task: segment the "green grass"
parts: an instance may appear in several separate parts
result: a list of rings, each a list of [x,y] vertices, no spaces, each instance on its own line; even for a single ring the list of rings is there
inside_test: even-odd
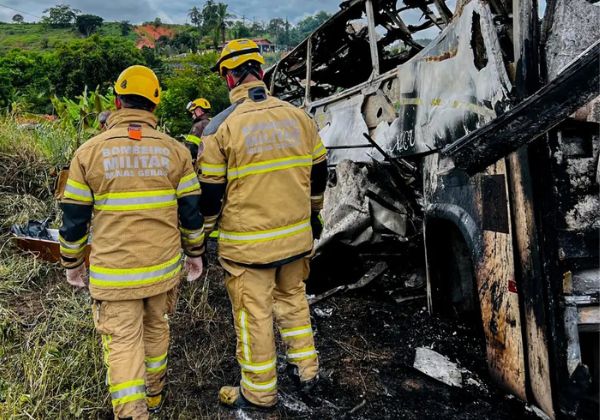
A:
[[[37,23],[25,24],[0,24],[0,53],[13,49],[40,50],[50,50],[72,40],[84,38],[77,31],[71,28],[51,28],[45,25]],[[97,32],[102,36],[122,36],[119,23],[113,22],[106,22]],[[139,38],[133,30],[125,37],[134,42]]]
[[[76,291],[66,283],[63,270],[59,265],[42,262],[15,247],[8,231],[11,224],[53,217],[55,225],[59,219],[56,202],[51,196],[54,164],[69,158],[64,151],[69,149],[72,139],[71,135],[51,123],[33,130],[22,128],[13,117],[0,117],[0,419],[44,419],[111,418],[111,405],[105,382],[106,371],[102,361],[100,340],[94,329],[90,308],[91,300],[87,293]],[[215,419],[224,417],[215,402],[218,385],[232,381],[228,376],[234,371],[233,329],[230,324],[230,311],[221,281],[222,273],[218,267],[207,268],[205,281],[183,285],[176,314],[172,318],[172,341],[169,367],[170,396],[164,418]],[[228,374],[222,366],[231,368]]]

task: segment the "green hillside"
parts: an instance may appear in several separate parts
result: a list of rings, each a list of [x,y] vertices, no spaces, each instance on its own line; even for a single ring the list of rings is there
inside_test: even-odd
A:
[[[73,28],[53,28],[40,23],[9,24],[0,22],[0,53],[13,49],[40,50],[54,49],[59,45],[74,40],[83,38],[84,37]],[[96,32],[102,36],[121,36],[120,24],[115,22],[107,22]],[[134,42],[138,39],[137,34],[132,30],[126,37]]]

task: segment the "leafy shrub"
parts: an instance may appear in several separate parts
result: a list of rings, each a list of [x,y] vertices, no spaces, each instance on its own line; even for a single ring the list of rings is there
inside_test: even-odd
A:
[[[216,62],[218,57],[216,53],[207,53],[187,56],[183,61],[171,64],[174,68],[171,74],[162,80],[165,88],[158,111],[159,116],[171,134],[176,135],[189,132],[191,122],[189,114],[186,110],[186,104],[190,101],[202,96],[211,102],[213,115],[224,109],[229,105],[227,88],[225,83],[217,74],[210,71],[210,67]]]

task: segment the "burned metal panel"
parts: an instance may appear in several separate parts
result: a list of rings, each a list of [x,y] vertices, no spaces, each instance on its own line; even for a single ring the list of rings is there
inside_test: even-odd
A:
[[[382,156],[367,143],[362,134],[368,132],[367,124],[362,113],[364,95],[359,94],[331,104],[324,108],[317,109],[315,113],[315,119],[320,129],[320,135],[328,149],[328,161],[329,165],[335,165],[345,159],[357,162],[371,161],[371,155],[381,160]]]
[[[479,1],[470,1],[438,37],[413,58],[397,68],[397,79],[390,99],[396,109],[398,118],[390,123],[382,120],[375,136],[376,141],[394,157],[430,152],[443,146],[493,119],[507,107],[511,86],[504,64],[491,12],[487,4]]]
[[[538,222],[535,216],[533,188],[529,163],[529,150],[522,148],[511,154],[506,160],[513,233],[513,244],[515,251],[515,277],[522,309],[521,314],[524,342],[526,371],[529,399],[539,407],[551,418],[555,418],[554,397],[556,390],[553,386],[550,357],[551,343],[548,319],[548,299],[545,292],[542,253],[539,246],[538,231]],[[540,88],[539,62],[540,58],[538,21],[536,0],[521,0],[513,3],[513,33],[514,57],[516,62],[515,77],[515,95],[518,100],[522,100]]]
[[[507,196],[506,185],[506,177],[503,175],[482,175],[480,178],[482,183],[481,187],[482,197],[482,222],[483,230],[494,231],[509,234],[509,220]]]
[[[600,61],[600,41],[597,42],[567,68],[553,81],[490,123],[467,135],[444,148],[443,153],[453,158],[457,166],[466,170],[471,174],[476,173],[496,161],[539,137],[562,121],[579,108],[596,97],[600,80],[598,69]]]
[[[550,372],[548,325],[547,307],[543,284],[544,278],[541,268],[542,262],[540,258],[539,242],[537,237],[529,168],[527,161],[528,155],[524,149],[507,158],[507,166],[510,174],[509,183],[514,234],[515,258],[517,266],[515,277],[522,301],[524,330],[528,376],[528,381],[533,400],[551,418],[555,417]]]
[[[506,170],[503,160],[491,167],[483,174],[471,178],[462,171],[454,169],[448,159],[436,154],[424,157],[424,195],[426,206],[426,219],[428,223],[438,218],[444,218],[454,223],[463,234],[470,248],[474,267],[482,324],[485,336],[488,364],[491,374],[497,381],[522,399],[526,399],[525,353],[521,331],[520,307],[515,280],[515,270],[511,227],[509,223],[502,226],[493,226],[483,221],[484,205],[501,207],[506,217],[510,217],[506,184]],[[462,214],[462,217],[453,217],[443,212]],[[427,259],[428,266],[430,270],[436,263]],[[498,187],[498,182],[504,183],[503,187]],[[494,182],[494,187],[490,186],[489,182]],[[494,194],[489,194],[491,188]]]
[[[303,96],[300,92],[307,84],[305,76],[306,70],[305,53],[309,39],[313,46],[311,54],[312,62],[310,89],[309,102],[325,98],[367,81],[372,76],[392,70],[418,53],[423,47],[414,38],[422,31],[435,26],[442,28],[451,20],[452,13],[443,0],[437,0],[433,9],[431,0],[348,0],[340,4],[341,10],[319,28],[294,50],[280,61],[276,67],[267,71],[266,79],[271,85],[272,94],[283,97],[292,102],[301,103]],[[414,25],[404,21],[404,14],[411,11],[419,11],[422,15],[421,23]]]
[[[591,45],[600,38],[600,7],[585,0],[554,0],[554,5],[544,23],[545,48],[548,79],[553,81],[563,69]]]
[[[435,40],[414,57],[394,70],[371,81],[335,96],[314,102],[310,106],[310,112],[314,114],[326,147],[364,144],[361,138],[364,131],[347,130],[341,137],[337,131],[327,128],[334,118],[338,120],[340,111],[348,106],[347,102],[352,101],[353,112],[343,114],[344,124],[351,127],[359,125],[364,129],[363,119],[368,131],[380,146],[393,157],[421,154],[436,150],[493,119],[508,106],[508,95],[511,85],[506,72],[491,12],[487,3],[471,0]],[[371,149],[356,150],[335,153],[338,159],[345,158],[361,161],[370,161],[374,155]],[[355,112],[360,107],[354,102],[360,94],[364,99],[360,115]]]

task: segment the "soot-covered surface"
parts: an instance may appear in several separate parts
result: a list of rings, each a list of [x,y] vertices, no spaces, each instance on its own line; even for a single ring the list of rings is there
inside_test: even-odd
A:
[[[471,418],[484,419],[537,418],[530,408],[494,385],[487,372],[482,343],[477,329],[455,320],[444,320],[427,314],[423,289],[407,288],[418,283],[423,270],[390,264],[390,270],[364,288],[332,296],[313,305],[312,312],[321,366],[321,381],[311,396],[301,396],[286,375],[284,359],[279,358],[279,383],[280,397],[278,406],[270,412],[246,412],[218,406],[217,395],[220,385],[236,383],[240,378],[234,355],[235,344],[229,305],[222,281],[222,271],[214,265],[210,267],[208,300],[215,312],[205,320],[192,317],[185,322],[186,314],[178,313],[174,321],[174,334],[170,365],[171,396],[162,417],[169,418],[275,419],[284,418],[311,419],[380,419],[393,418],[410,419],[441,418],[462,419]],[[463,388],[452,388],[428,377],[412,368],[416,347],[427,346],[446,356],[463,368]],[[192,307],[189,296],[183,306]],[[400,302],[405,296],[413,296],[412,300]]]

